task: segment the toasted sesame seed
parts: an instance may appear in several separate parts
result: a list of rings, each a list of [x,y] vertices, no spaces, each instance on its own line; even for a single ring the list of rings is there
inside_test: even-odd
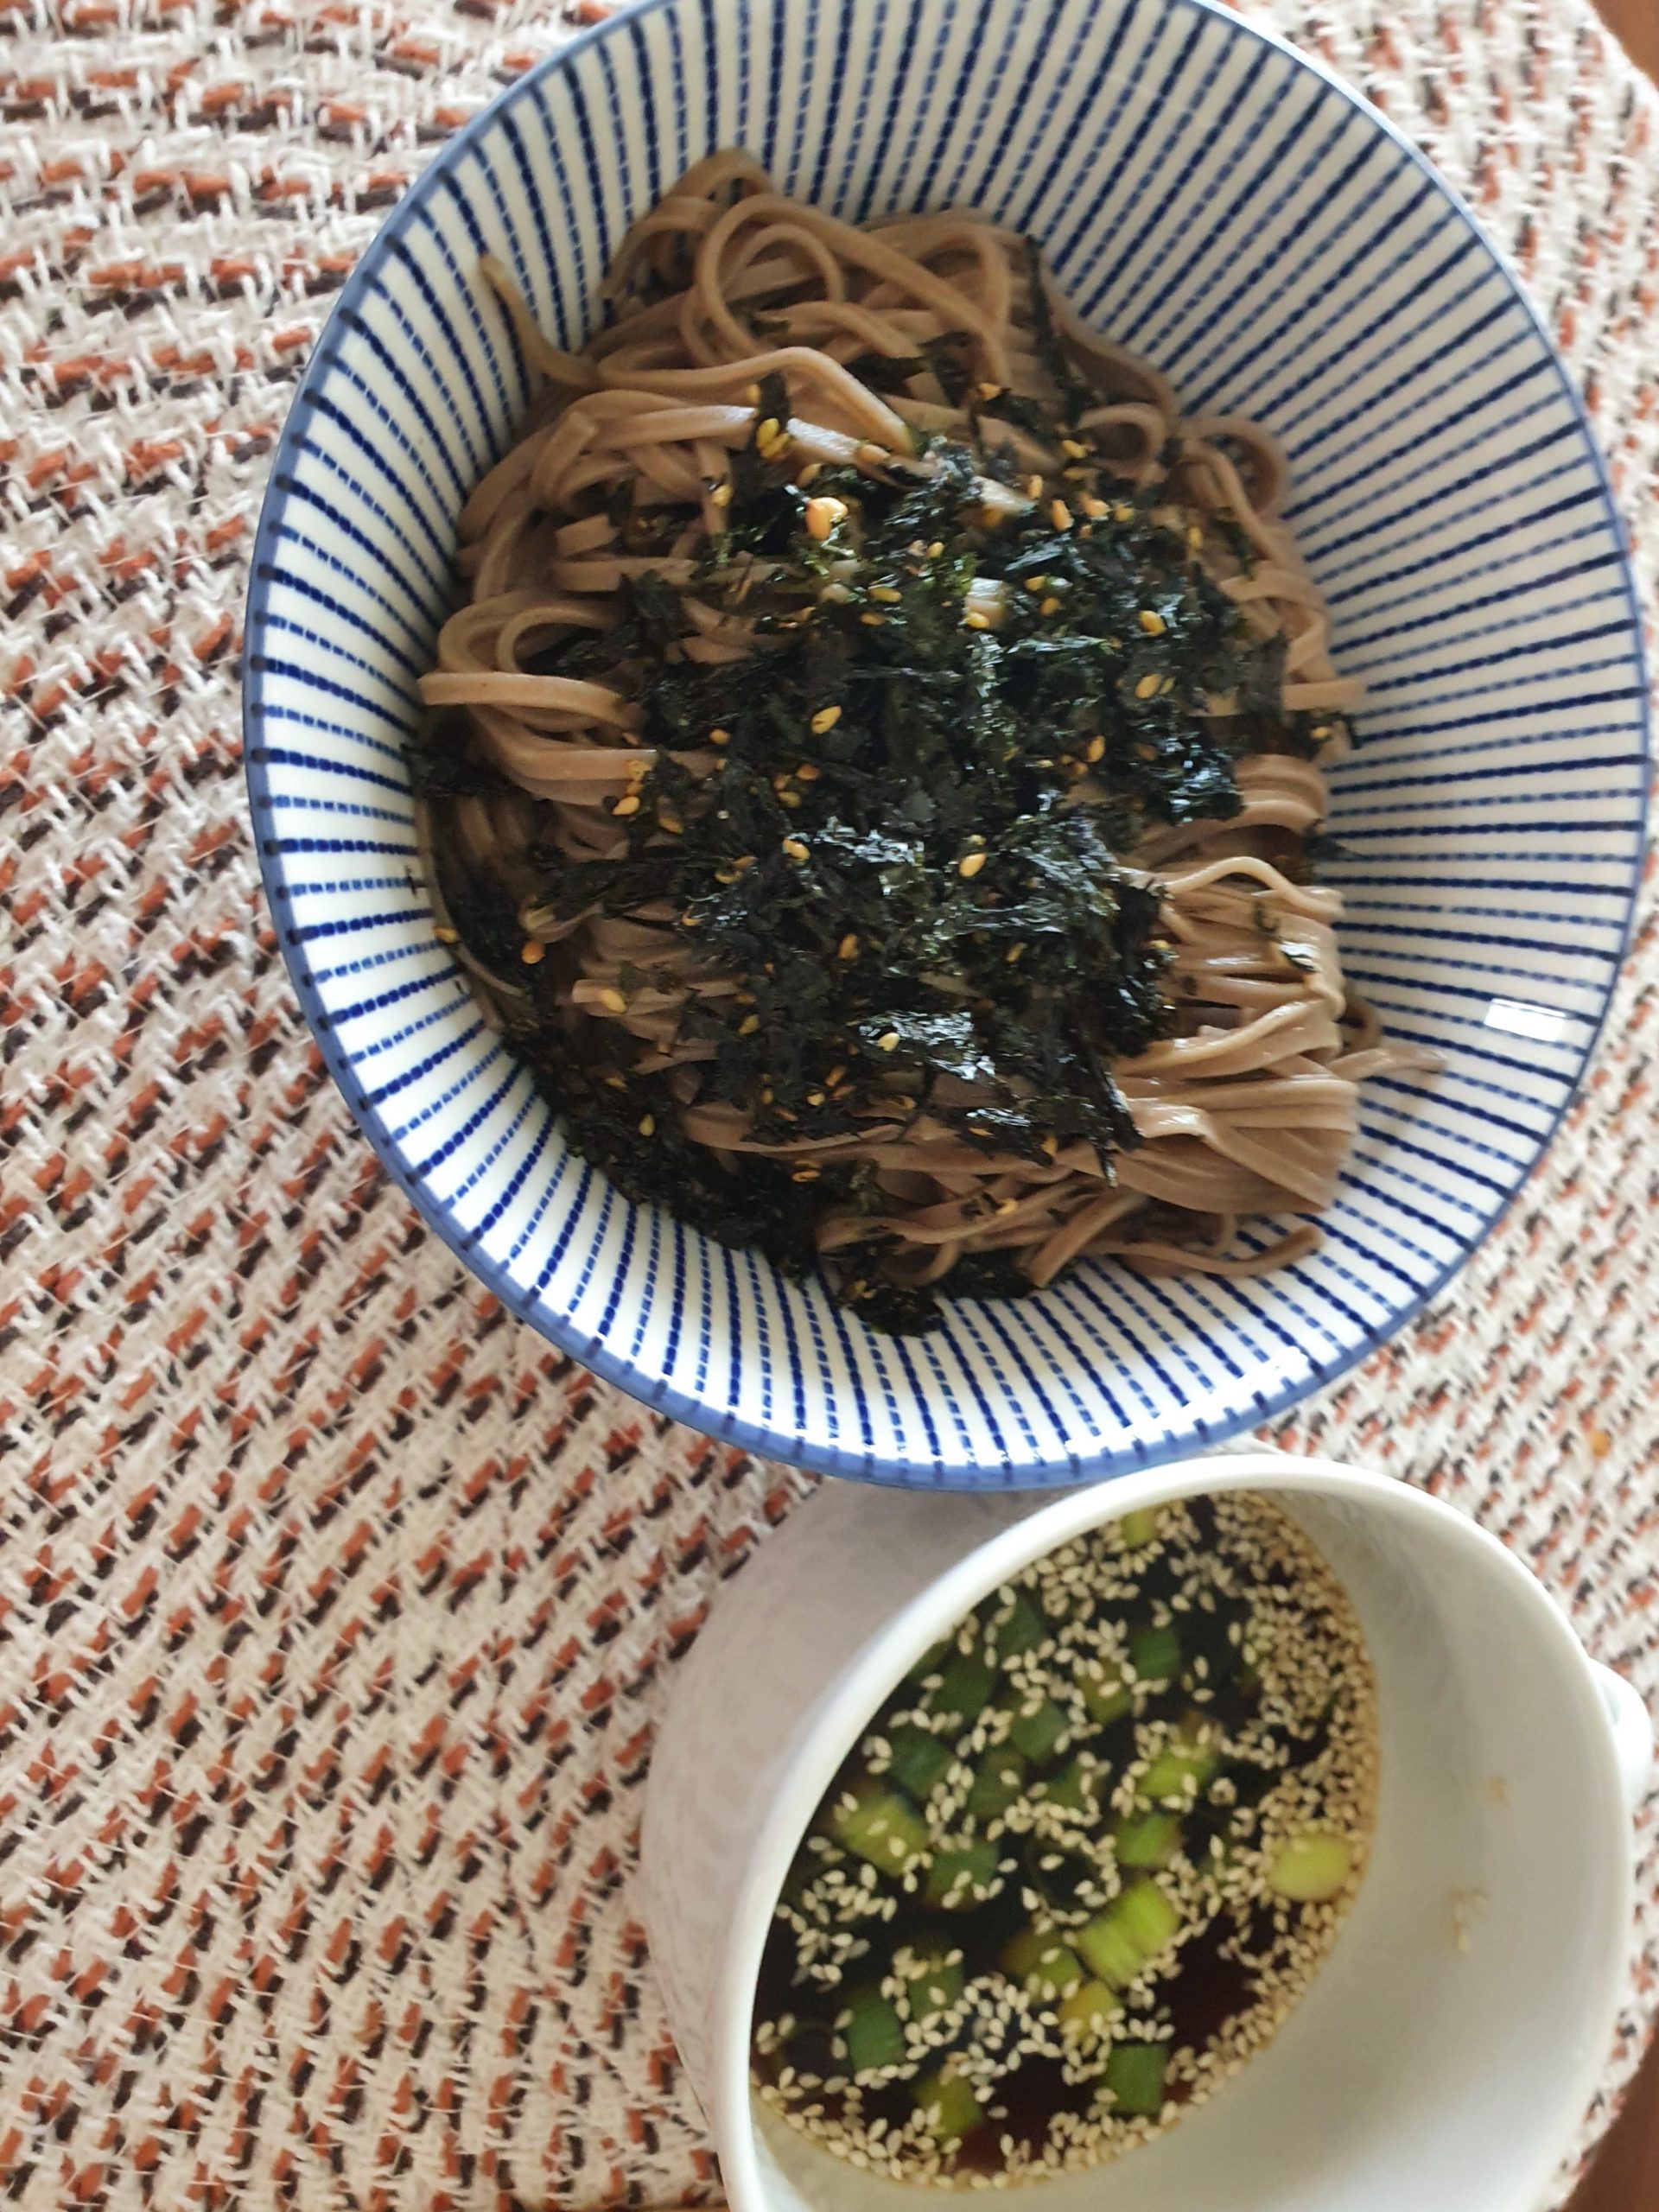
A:
[[[758,1033],[760,1026],[758,1015],[751,1014],[746,1016],[738,1026],[736,1033],[741,1037],[748,1036]]]
[[[1135,1810],[1137,1782],[1197,1724],[1182,1719],[1179,1701],[1205,1689],[1196,1665],[1179,1689],[1137,1682],[1125,1649],[1127,1619],[1164,1628],[1226,1603],[1249,1605],[1249,1634],[1228,1637],[1261,1675],[1260,1720],[1205,1719],[1197,1742],[1229,1744],[1228,1727],[1246,1725],[1272,1781],[1259,1806],[1233,1811],[1227,1845],[1189,1857],[1180,1852],[1154,1878],[1182,1916],[1195,1923],[1224,1910],[1237,1917],[1260,1898],[1268,1859],[1300,1830],[1335,1827],[1363,1840],[1376,1784],[1369,1675],[1346,1600],[1309,1544],[1267,1501],[1224,1496],[1211,1500],[1213,1542],[1184,1506],[1166,1507],[1151,1542],[1129,1553],[1084,1538],[1045,1557],[962,1622],[950,1642],[964,1656],[976,1652],[1023,1586],[1050,1622],[1049,1630],[1005,1665],[1016,1699],[992,1704],[954,1738],[957,1755],[922,1808],[932,1849],[956,1834],[962,1807],[991,1743],[1005,1741],[1011,1716],[1033,1716],[1052,1697],[1066,1711],[1084,1681],[1125,1682],[1135,1701],[1137,1754],[1103,1792],[1115,1818]],[[920,2024],[907,2018],[914,1952],[872,1952],[868,1929],[889,1923],[920,1884],[915,1866],[884,1884],[868,1865],[848,1878],[846,1854],[822,1834],[802,1853],[812,1881],[800,1904],[779,1908],[803,1973],[876,1980],[905,2023],[904,2057],[823,2088],[798,2072],[783,2097],[763,2077],[758,2093],[846,2163],[906,2181],[963,2185],[970,2180],[918,2115],[880,2127],[862,2094],[920,2078],[944,2054],[1014,2147],[978,2186],[1082,2170],[1171,2126],[1269,2040],[1319,1966],[1340,1919],[1340,1903],[1299,1908],[1282,1899],[1223,1948],[1253,1980],[1251,2001],[1202,2048],[1183,2044],[1164,2002],[1164,1968],[1152,1962],[1129,1988],[1113,2037],[1160,2044],[1170,2052],[1166,2097],[1156,2115],[1126,2115],[1097,2092],[1101,2046],[1057,2034],[1031,1995],[997,1970],[974,1969],[950,2018]],[[1033,1916],[1048,1910],[1039,1891],[1018,1878],[1023,1863],[1050,1882],[1083,1844],[1100,1862],[1075,1885],[1079,1925],[1125,1888],[1106,1827],[1095,1828],[1065,1808],[1029,1799],[980,1832],[999,1838],[996,1885],[1009,1884]],[[1054,2113],[1040,2141],[1028,2145],[1007,2133],[1007,2107],[995,2094],[1027,2059],[1054,2058],[1080,2104]],[[937,1669],[889,1702],[860,1750],[866,1767],[891,1763],[890,1727],[941,1724],[927,1709],[944,1677]],[[1329,1713],[1323,1748],[1296,1763],[1286,1733]],[[1139,1578],[1155,1560],[1169,1594],[1136,1606]],[[1070,1948],[1063,1928],[1040,1955],[1052,1969]],[[959,1872],[951,1901],[963,1905],[983,1886]],[[1075,1753],[1085,1773],[1103,1770],[1086,1735]],[[770,2069],[772,2041],[757,2031],[756,2057]],[[1088,1724],[1079,1706],[1057,1745]],[[1224,1775],[1211,1786],[1212,1802],[1223,1803]]]
[[[836,498],[819,497],[809,500],[804,511],[804,520],[809,534],[818,542],[827,541],[837,524],[844,519],[849,511],[845,503]]]
[[[840,940],[837,949],[838,958],[843,961],[851,961],[859,956],[859,938],[855,932],[849,932]]]
[[[461,942],[459,931],[448,925],[437,925],[435,930],[435,935],[439,942],[450,946]]]
[[[977,875],[987,863],[988,855],[982,851],[975,851],[963,855],[957,863],[957,873],[963,877],[970,879]]]
[[[715,728],[709,732],[709,743],[716,747],[724,747],[731,743],[731,734],[723,728]]]
[[[814,735],[823,735],[833,728],[841,719],[842,709],[839,704],[830,704],[818,710],[811,716],[809,727]]]
[[[733,496],[733,488],[729,481],[722,480],[713,486],[709,494],[710,504],[717,509],[724,509],[730,505]]]
[[[880,613],[867,611],[860,615],[860,622],[866,626],[883,626],[887,618]]]
[[[871,597],[885,604],[894,604],[900,601],[902,594],[897,588],[884,584],[875,584],[869,587],[869,593]]]
[[[1051,594],[1039,601],[1039,613],[1045,616],[1050,616],[1060,611],[1062,602],[1058,598]]]
[[[876,1039],[878,1049],[885,1052],[891,1052],[897,1049],[900,1040],[897,1031],[888,1031]]]
[[[1056,498],[1051,504],[1049,512],[1051,522],[1056,530],[1063,531],[1071,529],[1074,518],[1071,510],[1062,499]]]
[[[804,862],[810,856],[810,849],[804,841],[797,837],[790,836],[783,839],[781,849],[787,857],[798,862]]]
[[[541,941],[529,938],[521,944],[519,958],[524,964],[532,966],[539,963],[545,956],[546,947]]]
[[[620,1015],[626,1012],[627,1001],[622,992],[615,988],[607,988],[598,995],[598,1002],[610,1013]]]
[[[988,630],[990,626],[987,616],[977,608],[969,608],[963,614],[964,626],[979,632]]]
[[[1135,687],[1135,695],[1138,699],[1146,700],[1154,696],[1160,690],[1161,678],[1156,674],[1147,674],[1138,680]]]
[[[1160,636],[1166,632],[1167,625],[1164,618],[1154,609],[1142,608],[1139,611],[1138,617],[1139,625],[1143,632],[1150,636]]]
[[[638,813],[640,810],[642,802],[638,794],[629,793],[615,800],[612,810],[614,817],[629,817]]]

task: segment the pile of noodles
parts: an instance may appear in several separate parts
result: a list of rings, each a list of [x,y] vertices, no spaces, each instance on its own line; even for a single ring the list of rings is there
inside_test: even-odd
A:
[[[518,903],[531,960],[550,947],[571,1052],[670,1071],[683,1129],[737,1169],[745,1154],[869,1164],[891,1205],[878,1217],[825,1207],[816,1227],[823,1254],[887,1239],[881,1267],[906,1283],[938,1281],[963,1254],[1004,1251],[1039,1285],[1083,1254],[1110,1253],[1143,1270],[1243,1274],[1294,1260],[1318,1241],[1311,1223],[1260,1246],[1238,1244],[1239,1217],[1326,1208],[1355,1129],[1358,1082],[1414,1057],[1382,1044],[1367,1011],[1348,1001],[1332,933],[1340,897],[1286,870],[1327,810],[1320,766],[1288,751],[1247,753],[1236,766],[1243,810],[1229,819],[1158,830],[1124,859],[1159,887],[1173,956],[1166,986],[1178,1010],[1173,1035],[1112,1068],[1142,1142],[1104,1161],[1083,1141],[1035,1160],[968,1142],[923,1103],[874,1101],[855,1131],[816,1141],[763,1138],[739,1107],[700,1094],[698,1067],[715,1048],[679,1033],[686,1001],[729,998],[736,982],[686,946],[668,906],[557,921],[535,905],[530,844],[580,861],[624,857],[626,828],[613,814],[652,763],[627,665],[582,680],[531,671],[528,664],[563,640],[618,626],[622,580],[653,572],[682,592],[690,632],[673,651],[707,664],[764,652],[765,565],[738,609],[696,597],[697,561],[730,501],[731,454],[754,439],[758,379],[780,372],[796,412],[779,429],[798,470],[833,461],[890,481],[893,467],[918,469],[911,433],[976,434],[930,373],[883,397],[844,365],[871,353],[914,360],[928,343],[960,332],[974,378],[1057,406],[1033,335],[1031,270],[1023,240],[967,212],[888,217],[857,228],[779,196],[747,155],[727,151],[698,164],[626,236],[607,283],[610,319],[579,355],[554,349],[497,266],[485,266],[546,387],[518,441],[472,493],[460,524],[469,601],[446,624],[423,694],[431,708],[465,710],[474,744],[516,786],[514,795],[460,798],[426,823],[435,888],[469,869],[486,872]],[[1168,518],[1198,533],[1199,558],[1258,632],[1285,639],[1283,709],[1335,716],[1323,752],[1335,751],[1358,688],[1330,664],[1327,613],[1275,512],[1287,488],[1282,457],[1260,429],[1241,419],[1183,420],[1156,371],[1088,331],[1054,302],[1059,342],[1099,397],[1075,426],[1126,485],[1166,486]],[[617,513],[676,510],[683,524],[666,553],[630,554]],[[1058,488],[1059,454],[1024,430],[997,424],[1047,497]],[[977,490],[988,512],[1028,512],[1029,491],[984,478]],[[486,999],[521,993],[527,978],[488,972],[470,961]],[[980,582],[969,603],[995,626],[1001,587]],[[698,778],[718,764],[713,749],[675,754]],[[622,992],[624,968],[668,985]]]

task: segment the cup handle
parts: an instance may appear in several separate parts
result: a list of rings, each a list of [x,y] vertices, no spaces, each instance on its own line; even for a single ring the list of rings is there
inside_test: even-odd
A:
[[[1594,1666],[1598,1689],[1613,1731],[1616,1753],[1624,1779],[1627,1800],[1633,1812],[1642,1804],[1651,1783],[1654,1753],[1653,1722],[1645,1700],[1630,1681],[1599,1662]]]

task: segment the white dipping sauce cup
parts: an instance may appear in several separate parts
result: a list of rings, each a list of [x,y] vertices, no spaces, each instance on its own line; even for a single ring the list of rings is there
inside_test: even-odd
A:
[[[1626,1970],[1633,1903],[1631,1811],[1646,1788],[1653,1740],[1646,1707],[1631,1686],[1591,1662],[1540,1584],[1495,1538],[1419,1490],[1330,1463],[1262,1453],[1192,1461],[1037,1502],[828,1486],[807,1501],[724,1591],[677,1681],[653,1759],[645,1821],[644,1866],[649,1936],[679,2048],[716,2139],[731,2212],[917,2212],[921,2191],[851,2169],[766,2112],[751,2093],[748,2054],[756,1978],[777,1891],[836,1770],[886,1696],[925,1649],[1009,1576],[1062,1542],[1137,1509],[1224,1489],[1268,1492],[1305,1529],[1348,1588],[1378,1677],[1381,1787],[1372,1863],[1331,1957],[1270,2049],[1166,2134],[1103,2168],[1020,2186],[1040,2192],[1045,2212],[1529,2212],[1569,2149],[1609,2049]]]

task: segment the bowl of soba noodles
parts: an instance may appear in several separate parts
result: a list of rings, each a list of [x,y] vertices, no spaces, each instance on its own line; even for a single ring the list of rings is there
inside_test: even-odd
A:
[[[864,1479],[961,1488],[1055,1484],[1149,1465],[1262,1422],[1378,1346],[1441,1289],[1519,1188],[1574,1094],[1623,957],[1641,842],[1647,740],[1640,638],[1619,524],[1580,402],[1518,286],[1457,197],[1382,117],[1306,59],[1202,0],[860,10],[849,0],[648,0],[572,41],[452,140],[397,210],[346,288],[296,399],[262,519],[247,620],[246,755],[257,837],[282,946],[327,1065],[387,1168],[486,1286],[563,1348],[651,1406],[745,1448]]]

